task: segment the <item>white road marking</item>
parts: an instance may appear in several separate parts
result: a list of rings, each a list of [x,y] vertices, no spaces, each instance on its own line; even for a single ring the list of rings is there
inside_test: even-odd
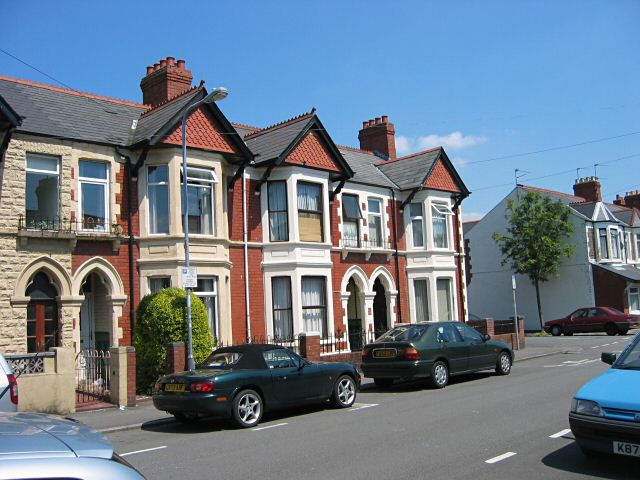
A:
[[[274,428],[288,425],[288,423],[278,423],[280,424],[276,424],[262,427],[253,428],[252,431],[259,431]]]
[[[607,343],[609,344],[603,344],[602,347],[605,347],[610,345],[612,344]]]
[[[571,361],[566,361],[561,364],[557,365],[545,365],[544,368],[565,367],[571,367],[582,366],[591,363],[599,361],[601,359],[581,359],[583,360]]]
[[[146,449],[129,452],[120,454],[121,457],[142,453],[158,450],[167,448],[167,446],[158,446],[160,447],[155,447]]]
[[[600,346],[592,346],[591,349],[601,348],[600,347]]]
[[[503,454],[492,458],[485,461],[485,463],[489,464],[493,464],[511,457],[517,455],[517,453],[513,452],[507,452]]]
[[[562,437],[571,432],[571,430],[569,429],[563,429],[565,430],[561,430],[561,431],[549,436],[549,438],[557,439],[558,438]]]
[[[368,408],[374,407],[380,405],[378,404],[363,404],[355,403],[352,407],[344,411],[351,412]]]

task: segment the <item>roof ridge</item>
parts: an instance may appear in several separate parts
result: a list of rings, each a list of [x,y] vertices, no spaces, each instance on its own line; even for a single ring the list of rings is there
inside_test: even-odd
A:
[[[250,125],[237,122],[230,122],[232,126],[237,127],[243,128],[247,129],[252,130],[255,132],[256,132],[262,129],[261,128]]]
[[[307,112],[283,121],[266,127],[246,135],[244,138],[247,139],[251,139],[273,130],[292,124],[310,117],[314,115],[316,110],[314,106],[309,113]]]
[[[343,145],[336,144],[336,147],[340,149],[341,148],[343,148],[351,151],[365,153],[375,156],[375,153],[372,151],[357,148]],[[376,156],[378,159],[379,157]]]
[[[141,118],[146,115],[152,112],[155,112],[166,106],[181,97],[187,94],[199,89],[204,85],[200,84],[189,89],[183,92],[178,94],[171,98],[166,100],[159,104],[150,107],[141,114]]]
[[[403,157],[399,157],[395,159],[391,160],[383,160],[379,162],[374,163],[375,166],[382,165],[392,163],[408,159],[427,153],[433,152],[437,150],[441,150],[443,149],[442,145],[437,147],[426,150],[414,153]]]
[[[567,197],[569,197],[586,200],[582,197],[576,195],[570,194],[563,192],[558,191],[544,188],[540,187],[536,187],[522,184],[518,184],[518,186],[523,187],[521,188],[536,190],[544,192],[550,193]],[[575,202],[578,203],[583,203],[581,202]]]
[[[94,94],[64,87],[60,87],[43,83],[33,81],[29,80],[16,78],[4,75],[0,75],[0,80],[3,80],[15,83],[42,88],[63,93],[80,96],[97,100],[101,100],[110,102],[120,104],[142,108],[148,108],[149,105],[121,99]]]

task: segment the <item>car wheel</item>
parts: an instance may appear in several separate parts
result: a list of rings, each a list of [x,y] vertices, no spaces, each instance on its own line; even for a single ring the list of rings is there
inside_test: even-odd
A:
[[[343,375],[336,380],[331,398],[331,403],[335,406],[341,408],[347,408],[353,405],[355,401],[357,393],[356,385],[354,379],[348,375]]]
[[[174,418],[178,421],[185,424],[193,424],[198,422],[200,417],[196,414],[195,414],[173,413]]]
[[[618,328],[616,324],[612,323],[607,323],[605,326],[605,333],[610,336],[613,336],[617,334],[618,332]]]
[[[507,375],[511,372],[512,362],[511,357],[509,353],[505,351],[500,353],[497,361],[495,370],[498,375]]]
[[[436,361],[433,365],[431,370],[431,374],[430,381],[431,385],[436,388],[444,388],[448,384],[449,376],[448,368],[446,364],[442,361]]]
[[[263,412],[263,403],[259,394],[253,390],[247,389],[239,392],[234,399],[233,404],[233,418],[236,424],[242,428],[249,428],[258,424],[261,419]]]
[[[374,378],[374,382],[377,387],[383,388],[391,386],[394,382],[394,380],[390,378]]]
[[[560,336],[562,332],[561,326],[555,325],[551,327],[550,333],[554,336]]]
[[[628,331],[629,331],[628,329],[624,329],[624,330],[619,331],[618,335],[627,335]]]

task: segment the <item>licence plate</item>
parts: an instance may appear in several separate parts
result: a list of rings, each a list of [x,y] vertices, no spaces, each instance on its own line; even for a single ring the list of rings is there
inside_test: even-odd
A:
[[[613,444],[613,452],[616,454],[625,455],[629,456],[640,457],[640,445],[638,444],[627,443],[614,441]]]
[[[185,392],[185,384],[165,384],[164,389],[165,392]]]
[[[373,357],[376,358],[392,358],[396,356],[396,350],[392,348],[388,348],[386,349],[377,349],[373,350]]]

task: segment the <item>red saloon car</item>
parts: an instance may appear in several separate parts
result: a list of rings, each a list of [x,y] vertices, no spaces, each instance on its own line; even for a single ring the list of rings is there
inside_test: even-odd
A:
[[[599,332],[604,331],[609,335],[626,334],[631,327],[638,326],[639,320],[638,316],[624,313],[612,307],[590,307],[577,309],[569,315],[563,318],[545,322],[544,330],[549,333],[555,336],[563,335],[571,335],[575,333]]]

